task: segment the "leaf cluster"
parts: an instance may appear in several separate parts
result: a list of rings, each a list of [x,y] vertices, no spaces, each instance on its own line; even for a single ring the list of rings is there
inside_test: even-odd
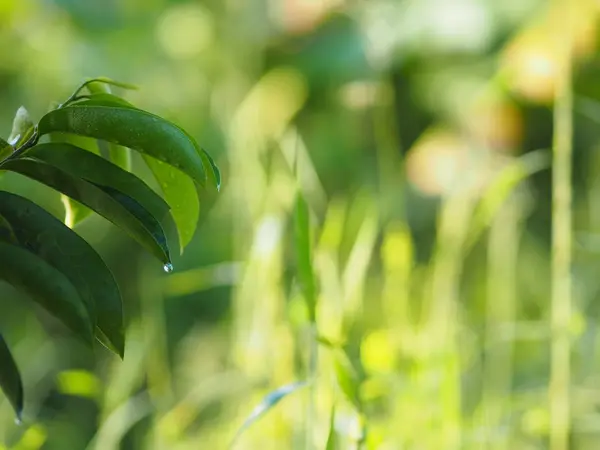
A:
[[[180,253],[191,239],[197,226],[199,207],[196,186],[220,188],[220,171],[210,155],[182,128],[158,116],[138,108],[110,91],[111,86],[129,89],[134,87],[104,78],[97,78],[83,82],[65,102],[55,106],[35,124],[23,106],[17,111],[8,140],[0,139],[0,170],[14,172],[48,186],[61,194],[66,211],[64,223],[26,197],[0,190],[0,278],[24,292],[90,346],[96,340],[122,358],[125,347],[122,300],[119,288],[110,270],[98,254],[73,228],[93,213],[102,216],[124,231],[164,265],[165,271],[172,271],[170,243],[165,232],[169,220],[177,225]],[[0,333],[0,386],[20,418],[23,408],[23,388],[20,374],[7,344]],[[139,152],[161,188],[162,196],[131,172],[131,151]]]

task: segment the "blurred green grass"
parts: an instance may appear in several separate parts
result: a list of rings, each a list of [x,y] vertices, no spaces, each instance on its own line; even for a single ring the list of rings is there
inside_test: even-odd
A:
[[[0,396],[0,449],[166,449],[227,448],[256,406],[273,405],[235,441],[235,449],[322,449],[413,449],[548,449],[552,432],[551,401],[553,306],[569,301],[570,317],[557,317],[569,329],[565,339],[570,351],[570,376],[563,388],[570,405],[571,430],[567,449],[596,449],[600,433],[600,371],[596,232],[600,232],[598,130],[593,114],[599,100],[598,5],[590,0],[573,0],[573,93],[592,102],[573,113],[574,126],[572,299],[553,299],[551,150],[554,128],[552,110],[560,63],[556,40],[565,30],[565,2],[461,0],[450,2],[430,0],[140,1],[0,0],[0,48],[6,49],[0,64],[0,135],[8,136],[13,113],[22,103],[37,117],[87,76],[102,75],[140,85],[127,99],[178,122],[214,155],[224,174],[221,194],[201,192],[201,226],[185,253],[174,261],[175,271],[170,275],[99,217],[82,224],[78,231],[96,247],[116,273],[124,294],[129,325],[125,360],[119,362],[99,348],[92,356],[58,325],[7,286],[1,286],[0,327],[13,348],[29,391],[23,426],[15,426],[8,402]],[[64,214],[58,194],[8,173],[0,179],[1,188],[26,194],[60,217]],[[280,398],[278,389],[305,380],[311,384]],[[297,198],[305,200],[307,216],[295,221]],[[317,321],[312,322],[309,308],[314,294]]]

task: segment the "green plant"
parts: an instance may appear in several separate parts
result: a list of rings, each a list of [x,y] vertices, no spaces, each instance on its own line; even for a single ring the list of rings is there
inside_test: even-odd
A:
[[[170,248],[164,229],[171,216],[177,226],[180,251],[188,244],[196,228],[199,207],[195,183],[204,187],[208,182],[220,189],[220,172],[213,160],[184,130],[160,117],[139,109],[111,92],[109,86],[133,87],[104,78],[96,78],[85,82],[64,102],[55,107],[34,124],[24,108],[18,109],[8,141],[0,139],[0,170],[16,172],[48,186],[61,193],[66,211],[64,224],[35,203],[19,195],[0,190],[0,246],[1,278],[22,290],[91,346],[96,339],[120,357],[124,356],[124,337],[121,294],[111,272],[93,248],[71,229],[93,211],[120,227],[163,263],[166,272],[172,271]],[[19,372],[8,347],[0,334],[0,386],[20,418],[23,406],[23,387]],[[140,152],[163,192],[165,200],[130,171],[130,150]],[[102,141],[109,147],[104,157],[99,146]]]

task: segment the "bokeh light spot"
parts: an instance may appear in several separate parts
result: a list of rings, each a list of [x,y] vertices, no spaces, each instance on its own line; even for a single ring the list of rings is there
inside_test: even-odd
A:
[[[171,57],[175,59],[186,59],[195,57],[208,47],[213,38],[213,20],[209,13],[203,8],[198,5],[191,4],[174,7],[167,11],[161,18],[158,23],[156,31],[158,42],[166,53]]]

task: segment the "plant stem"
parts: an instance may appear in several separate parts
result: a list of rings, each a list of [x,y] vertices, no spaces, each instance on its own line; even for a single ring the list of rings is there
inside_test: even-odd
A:
[[[486,446],[491,450],[509,450],[512,446],[510,434],[504,435],[500,431],[510,416],[512,387],[516,310],[517,288],[517,267],[521,229],[521,221],[523,217],[523,200],[515,195],[498,211],[490,230],[488,244],[488,286],[486,304],[486,331],[485,338],[486,356],[483,366],[484,387],[482,404],[484,408],[484,424],[486,432]],[[500,329],[507,334],[506,339],[498,339]]]
[[[308,375],[307,379],[310,383],[308,397],[309,395],[306,416],[306,437],[305,446],[306,450],[314,450],[314,440],[313,442],[316,411],[316,398],[317,392],[316,381],[317,373],[319,344],[317,340],[317,325],[315,320],[311,320],[310,325],[310,334],[308,370]]]
[[[572,214],[571,210],[572,198],[571,176],[572,166],[572,137],[573,133],[572,118],[572,88],[570,0],[566,0],[562,3],[563,7],[562,15],[565,19],[563,33],[557,33],[560,52],[554,110],[553,161],[553,170],[552,191],[553,195],[552,222],[552,290],[551,323],[552,336],[551,347],[551,377],[549,390],[550,410],[550,426],[549,437],[551,450],[567,450],[569,446],[570,422],[570,346],[569,325],[571,317],[572,299],[571,261],[572,241]]]

